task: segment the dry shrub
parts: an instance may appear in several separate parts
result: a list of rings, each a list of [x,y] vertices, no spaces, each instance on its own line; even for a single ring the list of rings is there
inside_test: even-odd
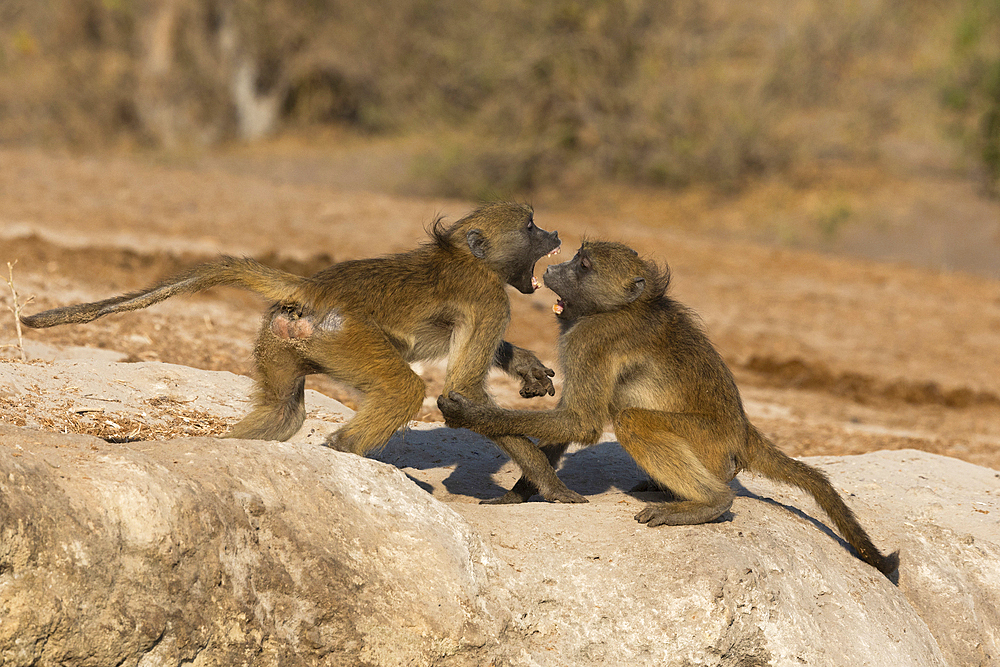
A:
[[[676,187],[700,180],[737,188],[745,179],[829,160],[868,161],[877,158],[878,138],[898,128],[900,100],[917,99],[937,83],[950,55],[920,51],[921,44],[954,22],[966,4],[957,0],[910,4],[892,0],[837,3],[808,0],[735,1],[581,0],[370,0],[362,4],[343,0],[127,0],[7,0],[0,15],[0,127],[7,138],[63,138],[83,142],[122,138],[168,145],[257,136],[281,127],[339,122],[366,132],[431,132],[441,140],[414,167],[430,188],[456,195],[530,190],[541,184],[605,178]],[[926,61],[918,72],[912,64],[919,54]]]
[[[945,73],[942,89],[942,101],[951,114],[951,128],[953,133],[966,147],[969,153],[977,158],[987,187],[995,193],[1000,192],[1000,0],[973,0],[965,5],[954,30],[952,59]]]

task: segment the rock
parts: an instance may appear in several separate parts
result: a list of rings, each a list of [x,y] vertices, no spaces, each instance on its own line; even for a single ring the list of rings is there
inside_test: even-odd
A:
[[[162,439],[165,434],[198,434],[209,429],[208,421],[220,435],[250,411],[251,380],[247,377],[221,371],[207,371],[158,362],[116,363],[101,357],[86,359],[74,348],[70,357],[52,361],[38,360],[26,363],[0,362],[0,398],[17,403],[22,411],[21,418],[13,423],[59,430],[79,430],[104,437],[114,435],[125,436],[129,433],[93,427],[109,420],[137,420],[148,428],[136,435]],[[319,445],[354,413],[346,406],[313,390],[306,390],[307,419],[295,440]],[[184,429],[184,421],[194,425]],[[78,418],[87,414],[95,418]]]
[[[432,494],[448,502],[489,539],[497,553],[512,568],[514,591],[523,602],[515,623],[525,637],[520,664],[559,664],[596,665],[640,664],[659,665],[993,665],[1000,655],[1000,575],[1000,472],[952,459],[911,450],[803,459],[825,470],[880,547],[902,550],[898,586],[855,557],[808,494],[744,474],[738,479],[735,506],[717,522],[699,526],[647,528],[632,519],[643,502],[624,492],[644,477],[610,435],[593,448],[571,448],[559,473],[569,486],[589,497],[588,505],[552,505],[540,502],[498,507],[472,503],[498,495],[518,478],[516,467],[490,453],[488,442],[470,434],[453,435],[428,424],[394,440],[380,457],[396,464]],[[654,501],[656,494],[633,494]]]
[[[115,446],[88,436],[53,434],[0,425],[0,663],[11,666],[45,664],[205,665],[422,664],[460,658],[469,665],[492,650],[509,617],[500,563],[466,521],[416,487],[392,466],[312,445],[197,438]]]
[[[437,424],[421,424],[395,437],[375,461],[331,451],[313,443],[339,423],[315,419],[289,443],[187,438],[113,445],[91,437],[0,425],[0,663],[7,665],[83,664],[164,665],[621,665],[991,665],[1000,657],[1000,472],[913,450],[807,459],[826,471],[881,548],[902,550],[897,583],[855,558],[808,496],[759,478],[740,476],[734,508],[717,522],[700,526],[646,528],[632,517],[654,494],[623,493],[643,476],[610,436],[594,447],[571,450],[559,474],[591,501],[585,505],[527,504],[501,507],[478,504],[513,484],[518,472],[488,440]],[[228,419],[243,412],[244,380],[158,364],[75,363],[32,375],[34,365],[0,364],[0,387],[16,393],[10,369],[19,369],[22,384],[55,393],[84,385],[84,379],[123,380],[135,391],[113,397],[125,409],[137,409],[167,373],[179,388],[202,386],[196,393]]]
[[[51,345],[37,341],[26,340],[22,346],[28,360],[55,361],[77,360],[92,361],[121,362],[127,358],[126,354],[115,350],[98,348],[75,346],[59,346]],[[11,347],[4,350],[4,356],[11,358],[16,358],[16,348]]]

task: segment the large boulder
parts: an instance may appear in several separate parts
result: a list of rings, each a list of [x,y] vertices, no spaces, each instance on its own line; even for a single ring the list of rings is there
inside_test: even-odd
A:
[[[714,524],[649,529],[631,518],[653,495],[625,493],[642,475],[610,436],[592,448],[570,450],[560,475],[591,501],[585,505],[480,506],[514,482],[518,472],[486,439],[437,424],[422,424],[396,436],[375,461],[332,451],[317,443],[347,411],[310,394],[311,422],[288,444],[195,437],[112,444],[98,437],[0,425],[0,663],[7,665],[620,665],[991,665],[1000,658],[1000,472],[913,450],[808,460],[826,471],[881,548],[901,550],[900,576],[892,582],[854,556],[809,497],[758,478],[741,476],[734,508]],[[171,421],[156,410],[194,403],[230,422],[245,411],[245,379],[165,365],[75,361],[62,364],[0,364],[0,401],[31,406],[23,424],[55,424],[61,412],[113,406],[112,416],[137,411],[146,421]]]
[[[474,664],[498,647],[496,638],[508,623],[506,573],[483,540],[460,516],[409,482],[397,468],[311,445],[198,438],[114,445],[89,436],[53,434],[0,425],[0,662],[5,665],[198,665],[421,664],[461,657],[461,664]]]
[[[648,528],[632,519],[645,500],[657,500],[656,494],[623,493],[644,477],[611,436],[592,448],[570,448],[559,474],[569,486],[589,497],[588,505],[553,505],[538,502],[502,507],[477,504],[513,485],[519,471],[480,437],[427,425],[394,440],[381,456],[456,509],[486,537],[513,572],[513,590],[522,604],[513,621],[523,634],[522,664],[618,665],[625,663],[657,665],[939,665],[987,667],[1000,657],[1000,472],[948,458],[913,450],[877,452],[859,456],[805,458],[825,471],[881,548],[901,551],[900,573],[891,581],[856,558],[809,495],[744,473],[734,484],[738,494],[731,511],[711,525]]]

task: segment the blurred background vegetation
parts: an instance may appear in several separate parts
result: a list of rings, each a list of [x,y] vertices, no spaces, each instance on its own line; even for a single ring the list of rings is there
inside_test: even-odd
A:
[[[435,137],[411,165],[442,195],[479,196],[486,190],[528,192],[542,186],[573,186],[599,180],[668,188],[707,183],[732,191],[759,177],[805,178],[826,164],[878,164],[886,152],[954,147],[958,168],[996,192],[1000,177],[1000,0],[770,0],[754,3],[731,0],[365,0],[0,0],[0,142],[78,147],[176,147],[213,145],[334,126],[365,135]]]

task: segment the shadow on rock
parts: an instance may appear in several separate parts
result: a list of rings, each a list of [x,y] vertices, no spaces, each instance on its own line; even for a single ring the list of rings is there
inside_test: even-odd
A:
[[[510,472],[510,486],[520,471],[490,439],[466,430],[435,427],[427,429],[412,429],[395,435],[383,450],[373,457],[380,461],[394,465],[398,468],[425,471],[436,469],[446,470],[441,482],[448,493],[486,500],[503,495],[508,489],[498,484],[494,476],[505,470]],[[628,490],[643,477],[640,469],[616,441],[607,441],[588,447],[571,448],[564,457],[558,470],[559,476],[568,487],[586,496],[598,495],[613,490]],[[414,482],[427,491],[432,491],[432,485],[409,475]],[[534,496],[533,501],[541,501],[541,496]]]

